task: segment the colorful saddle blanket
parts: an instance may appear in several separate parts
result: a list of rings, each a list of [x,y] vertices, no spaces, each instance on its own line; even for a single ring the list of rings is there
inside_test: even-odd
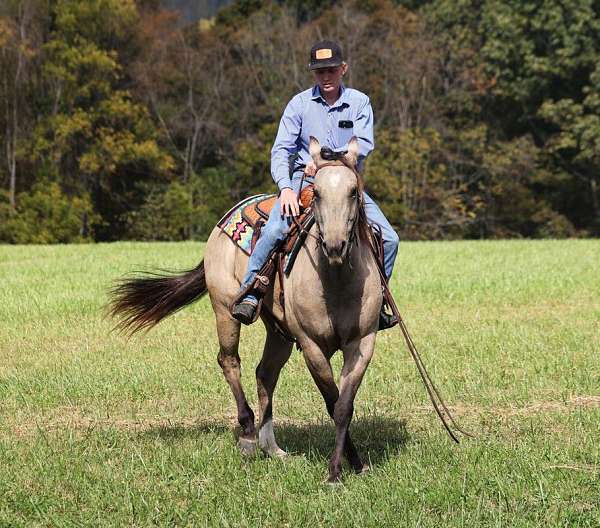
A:
[[[244,199],[227,212],[221,219],[217,225],[224,233],[228,235],[233,242],[249,256],[252,250],[252,242],[256,226],[261,221],[266,222],[271,209],[276,200],[276,195],[260,194]]]
[[[260,194],[245,199],[238,203],[223,216],[217,225],[239,247],[248,255],[252,254],[253,245],[260,235],[260,229],[268,220],[271,211],[277,200],[277,195]],[[312,215],[307,214],[313,199],[313,186],[309,185],[302,190],[299,200],[301,213],[297,220],[296,224],[302,224],[310,218],[308,229],[312,224]],[[286,243],[286,253],[290,252],[293,245],[297,242],[303,243],[298,236],[300,232],[296,229],[292,228],[289,233]]]

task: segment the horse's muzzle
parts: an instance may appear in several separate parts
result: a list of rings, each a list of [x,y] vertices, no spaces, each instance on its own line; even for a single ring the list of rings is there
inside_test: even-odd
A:
[[[342,265],[346,257],[347,252],[348,244],[346,240],[342,240],[338,242],[332,243],[328,243],[323,239],[322,244],[323,250],[328,260],[330,265],[335,266]]]

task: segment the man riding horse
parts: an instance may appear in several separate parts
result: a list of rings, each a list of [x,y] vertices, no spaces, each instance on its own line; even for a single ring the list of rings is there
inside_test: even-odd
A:
[[[357,138],[359,147],[357,169],[361,168],[365,159],[374,148],[373,131],[373,113],[368,96],[361,92],[343,85],[342,80],[349,67],[344,61],[341,48],[337,43],[325,40],[317,43],[311,48],[309,68],[314,72],[315,86],[294,96],[288,104],[281,119],[276,139],[271,151],[271,174],[280,191],[279,196],[264,227],[249,260],[247,270],[241,285],[242,291],[248,290],[275,247],[286,237],[291,221],[291,217],[299,214],[298,197],[302,187],[312,183],[317,168],[309,152],[310,136],[316,137],[323,147],[320,155],[326,160],[333,159],[348,150],[348,143],[353,136]],[[364,208],[369,224],[378,226],[383,239],[384,266],[386,279],[390,279],[399,244],[398,236],[380,209],[368,194],[364,193]],[[232,309],[232,315],[242,323],[249,324],[254,320],[259,300],[257,291],[251,289]],[[386,313],[382,306],[379,322],[379,330],[393,327],[397,322],[394,317]]]
[[[398,238],[378,207],[363,191],[362,179],[356,169],[373,148],[372,113],[368,99],[364,94],[343,86],[340,81],[347,70],[339,46],[331,42],[320,42],[311,49],[311,66],[318,82],[315,87],[294,97],[285,111],[273,150],[273,176],[282,191],[249,261],[246,251],[219,224],[213,230],[206,244],[203,260],[195,268],[182,272],[151,273],[124,279],[113,289],[112,314],[121,318],[120,327],[131,332],[147,329],[208,293],[215,316],[219,347],[218,362],[235,399],[240,430],[238,444],[242,453],[251,454],[259,449],[270,456],[286,456],[274,437],[273,399],[280,372],[292,354],[292,341],[277,328],[285,328],[295,339],[335,426],[335,444],[329,463],[328,482],[335,483],[341,480],[343,456],[357,474],[367,470],[348,431],[354,412],[354,400],[374,352],[378,326],[389,327],[396,321],[380,311],[384,297],[381,279],[390,277],[397,250]],[[258,422],[246,398],[241,379],[241,359],[239,353],[240,321],[251,322],[257,309],[257,297],[252,290],[254,277],[268,259],[273,249],[285,235],[292,217],[299,213],[298,194],[303,184],[314,181],[312,212],[314,220],[292,270],[280,277],[285,296],[271,294],[277,285],[263,297],[263,314],[266,336],[262,357],[255,371],[258,400]],[[377,224],[383,235],[385,271],[380,269],[368,224]],[[330,360],[337,351],[342,351],[344,361],[337,381]],[[295,153],[297,157],[290,178],[289,157]],[[230,306],[240,295],[243,299],[232,308],[236,318],[232,317]],[[237,213],[235,208],[223,218]]]

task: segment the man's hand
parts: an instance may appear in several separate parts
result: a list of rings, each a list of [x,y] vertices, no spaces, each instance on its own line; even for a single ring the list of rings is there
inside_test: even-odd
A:
[[[298,199],[295,192],[290,188],[284,188],[281,192],[279,197],[280,201],[281,213],[285,216],[298,216],[299,212],[299,206]]]
[[[307,176],[314,177],[316,173],[317,169],[317,167],[314,161],[310,160],[311,161],[308,161],[305,167],[304,174]]]

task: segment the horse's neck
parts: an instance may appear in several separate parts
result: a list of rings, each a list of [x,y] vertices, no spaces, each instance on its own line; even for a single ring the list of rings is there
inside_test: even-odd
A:
[[[366,244],[355,243],[343,265],[331,267],[317,239],[310,237],[305,246],[306,251],[302,251],[290,279],[291,290],[286,298],[289,302],[291,329],[301,335],[311,335],[325,339],[332,350],[340,347],[340,343],[353,339],[358,335],[364,336],[371,332],[381,305],[381,287],[376,264]]]

